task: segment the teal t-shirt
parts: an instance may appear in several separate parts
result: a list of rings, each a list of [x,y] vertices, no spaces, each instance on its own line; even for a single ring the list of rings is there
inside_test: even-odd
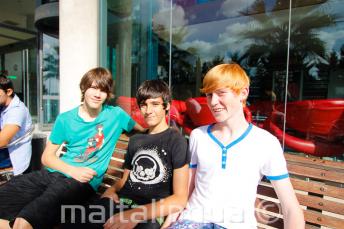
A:
[[[89,167],[96,171],[97,175],[88,183],[96,190],[100,184],[106,171],[117,141],[123,130],[130,132],[135,125],[135,121],[124,111],[120,108],[106,105],[103,105],[102,111],[94,121],[90,122],[84,121],[78,114],[79,106],[69,111],[63,113],[58,116],[55,123],[49,139],[54,144],[59,144],[66,143],[66,147],[67,151],[59,158],[68,164],[79,167]],[[48,168],[47,169],[52,172],[57,172],[55,170]]]

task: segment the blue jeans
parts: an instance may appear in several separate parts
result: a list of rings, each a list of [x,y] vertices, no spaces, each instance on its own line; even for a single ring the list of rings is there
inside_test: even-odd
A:
[[[9,153],[7,148],[4,148],[0,149],[0,169],[3,168],[7,168],[12,166],[11,163],[9,156]]]
[[[188,220],[179,220],[170,226],[169,229],[225,229],[225,228],[213,223],[200,223]]]

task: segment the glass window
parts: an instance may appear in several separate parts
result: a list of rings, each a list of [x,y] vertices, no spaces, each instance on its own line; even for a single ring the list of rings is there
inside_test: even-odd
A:
[[[137,88],[140,83],[147,79],[163,78],[167,79],[167,69],[163,69],[159,64],[159,60],[164,58],[168,61],[167,53],[160,52],[161,44],[168,45],[168,41],[162,41],[154,30],[155,22],[160,20],[155,17],[161,12],[169,13],[168,9],[169,5],[161,4],[161,1],[151,1],[147,0],[139,1],[138,0],[128,1],[108,0],[107,33],[107,60],[107,67],[111,70],[116,81],[116,95],[134,96]],[[169,35],[165,27],[162,33]]]
[[[132,99],[139,84],[146,79],[162,79],[170,83],[174,99],[173,104],[180,118],[174,120],[187,135],[194,128],[214,121],[204,96],[200,92],[203,77],[210,68],[218,64],[236,62],[244,68],[250,77],[251,83],[247,106],[252,114],[252,123],[269,131],[278,137],[286,151],[302,152],[316,156],[335,155],[339,158],[344,152],[344,79],[343,75],[344,36],[343,29],[344,5],[342,1],[336,0],[323,1],[315,0],[304,1],[256,0],[234,1],[217,0],[207,1],[120,1],[108,0],[108,50],[107,54],[108,66],[113,72],[116,82],[116,94],[123,107],[133,116],[132,110],[136,109]],[[294,147],[301,144],[311,145],[310,148]],[[328,148],[332,143],[336,147]],[[196,102],[197,107],[191,111]]]
[[[58,39],[45,34],[43,34],[42,62],[42,110],[43,108],[42,115],[43,113],[42,121],[43,127],[51,125],[55,120],[59,112],[59,50]]]
[[[123,109],[134,117],[134,119],[144,125],[140,112],[136,104],[135,97],[136,91],[141,82],[148,79],[162,79],[168,82],[169,44],[168,40],[169,38],[169,16],[167,19],[159,16],[168,16],[170,4],[164,1],[138,0],[127,1],[109,0],[107,2],[107,66],[112,73],[116,83],[115,89],[116,101]],[[163,27],[158,24],[161,20],[168,27]]]
[[[35,0],[28,0],[26,1],[6,1],[1,3],[0,18],[1,23],[0,30],[0,55],[1,59],[0,64],[0,70],[12,80],[14,84],[14,90],[21,100],[25,103],[29,110],[34,123],[37,123],[38,111],[38,87],[37,87],[39,79],[37,72],[37,32],[35,26],[34,27]]]
[[[288,151],[301,152],[318,156],[337,156],[337,158],[342,158],[344,151],[344,79],[343,75],[344,25],[343,21],[344,17],[344,6],[343,1],[336,0],[324,1],[317,1],[293,1],[295,4],[291,11],[292,16],[291,25],[289,73],[288,78],[286,112],[284,144]],[[280,106],[275,109],[281,111]]]
[[[34,120],[34,123],[38,123],[38,97],[39,99],[38,81],[39,79],[37,69],[37,48],[30,48],[32,49],[28,49],[28,60],[27,65],[28,63],[27,84],[28,95],[27,104],[28,108],[33,120]],[[37,42],[34,43],[37,44]]]

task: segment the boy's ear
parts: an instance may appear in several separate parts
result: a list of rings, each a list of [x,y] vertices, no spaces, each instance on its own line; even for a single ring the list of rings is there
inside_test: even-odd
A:
[[[13,89],[10,88],[6,90],[6,92],[7,96],[11,96],[14,92]]]
[[[249,93],[249,89],[250,88],[246,87],[242,89],[240,93],[241,98],[242,100],[246,100],[248,97]]]
[[[168,111],[170,110],[170,103],[167,103],[166,106],[165,110]]]

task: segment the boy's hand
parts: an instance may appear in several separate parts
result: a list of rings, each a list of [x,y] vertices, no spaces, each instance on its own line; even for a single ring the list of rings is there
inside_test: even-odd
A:
[[[97,173],[92,169],[87,167],[73,167],[70,172],[69,175],[76,180],[83,183],[89,182]]]
[[[119,201],[120,203],[119,198],[116,192],[115,191],[114,187],[112,187],[108,188],[102,195],[101,198],[105,197],[108,198],[112,199],[115,203],[119,203]]]
[[[104,223],[104,228],[107,229],[132,229],[136,227],[137,223],[129,221],[129,220],[124,219],[123,214],[122,216],[120,212],[120,214],[116,214],[109,218],[105,224]]]
[[[166,218],[162,226],[161,225],[161,229],[163,229],[167,228],[172,224],[178,220],[176,219],[178,219],[181,212],[180,211],[178,212],[169,214]]]

